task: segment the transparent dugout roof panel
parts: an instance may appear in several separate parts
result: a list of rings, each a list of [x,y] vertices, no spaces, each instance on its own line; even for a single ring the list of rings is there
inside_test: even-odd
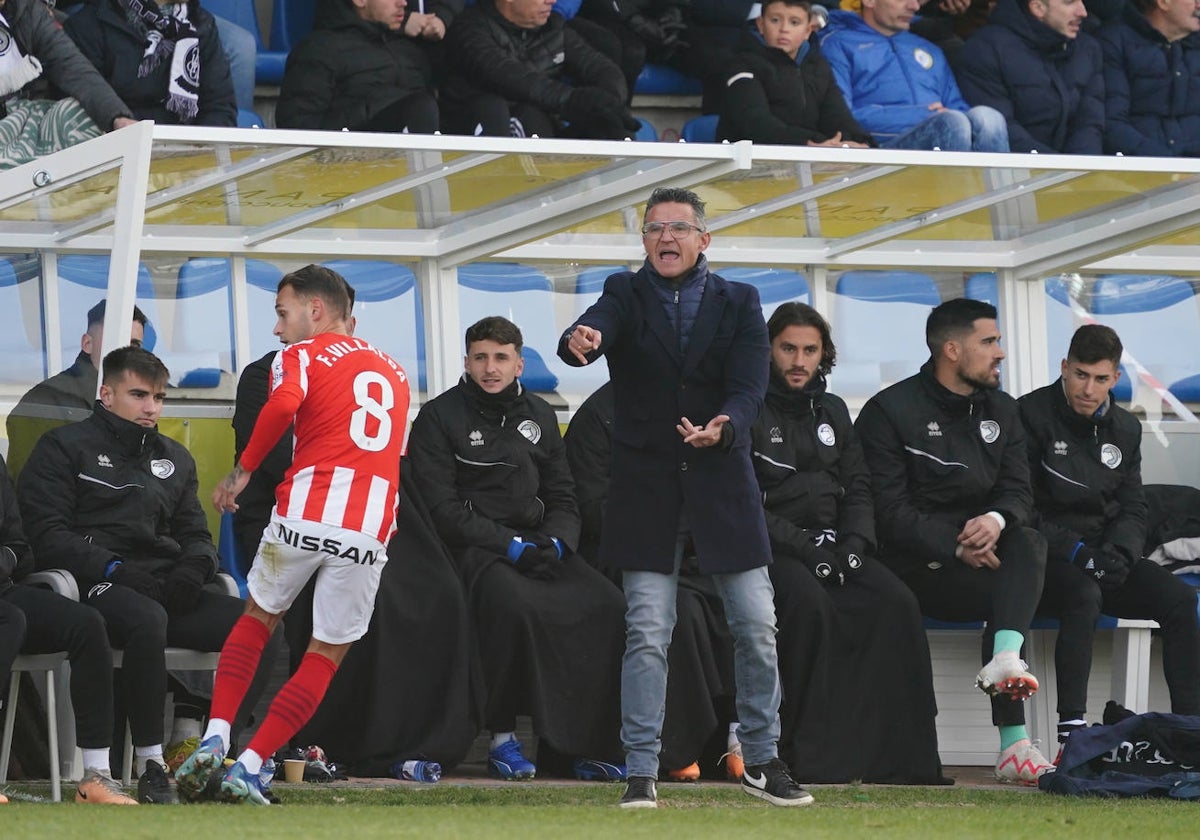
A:
[[[707,201],[714,249],[737,250],[742,261],[837,266],[900,264],[1014,270],[1018,276],[1043,276],[1050,271],[1136,266],[1139,248],[1190,260],[1200,254],[1200,164],[1189,161],[1025,155],[991,155],[729,145],[523,140],[164,127],[144,123],[0,174],[0,250],[101,251],[111,249],[119,203],[142,217],[140,249],[183,254],[369,256],[438,260],[444,267],[484,257],[631,261],[641,252],[637,231],[647,194],[660,184],[692,187]]]

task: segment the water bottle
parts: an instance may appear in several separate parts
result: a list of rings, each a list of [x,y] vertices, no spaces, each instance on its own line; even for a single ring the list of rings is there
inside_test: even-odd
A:
[[[401,762],[396,762],[392,767],[392,771],[397,779],[428,783],[435,783],[440,780],[442,772],[440,764],[434,761],[406,760]]]
[[[276,773],[276,764],[273,758],[268,758],[262,763],[259,774],[260,788],[264,791],[270,790],[271,785]]]

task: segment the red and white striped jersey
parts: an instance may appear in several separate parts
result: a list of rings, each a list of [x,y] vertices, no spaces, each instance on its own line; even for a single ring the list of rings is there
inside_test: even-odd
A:
[[[294,417],[294,459],[276,493],[276,507],[282,516],[344,527],[376,538],[385,545],[393,535],[399,498],[400,460],[410,398],[407,376],[398,363],[365,341],[342,334],[326,333],[290,345],[277,354],[272,367],[271,393],[240,460],[244,469],[254,470]]]

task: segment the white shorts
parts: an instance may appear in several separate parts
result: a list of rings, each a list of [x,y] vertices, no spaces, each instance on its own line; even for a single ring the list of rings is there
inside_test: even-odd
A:
[[[377,540],[364,534],[337,526],[283,517],[274,509],[247,579],[248,591],[258,605],[274,615],[287,611],[313,574],[317,574],[313,611],[313,639],[330,644],[344,644],[359,640],[368,629],[383,568],[387,561],[386,548]]]

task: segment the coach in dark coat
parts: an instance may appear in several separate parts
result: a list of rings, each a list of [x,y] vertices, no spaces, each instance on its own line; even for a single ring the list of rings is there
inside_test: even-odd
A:
[[[638,272],[610,275],[600,298],[560,339],[559,357],[577,367],[606,354],[614,392],[612,478],[605,523],[600,552],[603,565],[622,570],[627,603],[627,640],[622,673],[622,735],[630,782],[623,803],[645,807],[656,800],[653,782],[658,770],[669,649],[680,561],[694,550],[700,573],[713,574],[734,637],[739,732],[746,768],[744,786],[747,792],[781,805],[804,804],[812,798],[795,784],[777,755],[780,695],[771,584],[766,569],[772,556],[750,455],[750,430],[761,408],[768,379],[769,344],[756,289],[711,275],[703,254],[711,239],[704,226],[704,205],[695,194],[683,189],[658,189],[648,200],[642,236],[648,259]]]

